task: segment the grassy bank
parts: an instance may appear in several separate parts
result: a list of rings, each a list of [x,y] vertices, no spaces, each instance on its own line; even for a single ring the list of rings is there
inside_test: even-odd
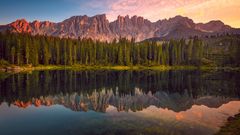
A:
[[[74,65],[70,66],[58,65],[50,65],[46,66],[44,65],[40,65],[35,67],[27,66],[17,66],[13,65],[7,66],[1,66],[0,64],[0,72],[20,72],[25,71],[44,70],[67,70],[65,69],[74,70],[158,70],[162,71],[171,70],[215,70],[234,71],[240,71],[240,68],[238,67],[217,67],[203,66],[197,67],[199,66],[168,66],[164,65],[154,66],[140,66],[142,65],[136,66],[108,66],[98,65],[100,66],[94,65],[93,66],[87,65]]]
[[[215,135],[240,135],[240,113],[238,114],[233,117],[229,117],[227,123],[222,127],[221,127],[220,131]]]
[[[55,69],[64,69],[81,70],[113,70],[143,70],[147,69],[152,70],[175,70],[192,69],[197,69],[197,67],[191,66],[107,66],[95,65],[91,66],[87,65],[81,65],[65,66],[57,66],[54,65],[50,66],[41,66],[33,67],[34,70],[43,70],[50,69],[48,70]]]

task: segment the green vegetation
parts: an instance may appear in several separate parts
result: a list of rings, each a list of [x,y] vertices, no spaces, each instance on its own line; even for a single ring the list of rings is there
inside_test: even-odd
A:
[[[233,117],[228,118],[228,121],[225,126],[221,127],[220,131],[215,135],[239,135],[240,133],[240,114],[238,114]]]
[[[5,79],[10,76],[10,75],[11,74],[7,73],[0,72],[0,81]]]
[[[194,66],[168,66],[164,65],[152,66],[112,66],[105,66],[95,65],[91,66],[87,65],[40,65],[33,67],[26,65],[28,66],[19,66],[11,65],[7,67],[0,67],[0,74],[1,72],[1,71],[6,72],[6,71],[10,73],[27,72],[35,70],[77,70],[136,70],[157,70],[161,71],[176,70],[193,70],[212,71],[240,71],[240,68],[238,67],[219,67],[201,66],[202,67]]]
[[[118,42],[115,40],[109,43],[106,42],[94,41],[90,39],[71,39],[36,35],[35,37],[28,34],[7,33],[0,33],[0,53],[1,65],[10,65],[24,66],[24,65],[36,67],[40,65],[48,66],[50,65],[63,66],[86,65],[83,67],[110,67],[120,69],[141,67],[145,66],[146,68],[159,67],[163,68],[167,67],[186,66],[206,66],[211,67],[222,66],[239,66],[240,64],[239,57],[240,59],[240,41],[238,37],[234,37],[221,38],[225,41],[220,40],[221,45],[216,44],[209,42],[205,42],[197,37],[192,38],[187,40],[183,39],[179,40],[174,40],[159,42],[146,41],[139,43],[135,43],[133,39],[130,41],[124,38],[120,38]]]
[[[8,63],[9,62],[3,59],[1,59],[0,62],[0,67],[7,67],[11,65]]]
[[[28,70],[34,69],[32,70],[53,70],[64,69],[79,70],[83,69],[90,70],[100,70],[98,69],[107,70],[143,70],[147,69],[152,70],[179,70],[188,69],[190,70],[199,69],[199,67],[191,66],[165,66],[163,65],[147,67],[149,66],[117,66],[102,66],[94,65],[96,66],[82,65],[75,65],[67,66],[69,65],[63,66],[64,65],[60,66],[53,65],[45,66],[44,65],[40,66],[34,67]],[[29,68],[24,68],[27,69]]]

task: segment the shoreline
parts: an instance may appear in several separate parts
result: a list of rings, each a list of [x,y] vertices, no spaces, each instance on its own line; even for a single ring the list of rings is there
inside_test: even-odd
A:
[[[187,65],[177,66],[168,66],[164,65],[152,66],[144,66],[140,65],[136,66],[112,66],[94,65],[93,66],[87,65],[73,65],[69,66],[59,65],[50,65],[46,66],[44,65],[34,66],[36,67],[28,66],[18,66],[13,65],[9,66],[0,66],[0,72],[11,72],[15,73],[28,71],[32,71],[51,70],[156,70],[160,71],[177,70],[203,70],[201,71],[208,70],[206,71],[211,70],[216,71],[220,70],[225,71],[240,71],[240,67],[223,67],[205,66],[191,66]]]
[[[227,121],[220,129],[215,135],[239,135],[240,133],[240,113],[232,117],[229,117]]]

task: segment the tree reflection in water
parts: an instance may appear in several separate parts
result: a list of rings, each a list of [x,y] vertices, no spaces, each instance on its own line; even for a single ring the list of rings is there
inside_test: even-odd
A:
[[[35,71],[31,73],[22,73],[0,78],[0,130],[0,134],[6,134],[10,135],[21,134],[33,134],[37,135],[48,134],[57,134],[61,135],[70,134],[92,134],[161,134],[166,135],[170,134],[191,135],[209,135],[214,134],[227,119],[229,117],[239,112],[240,106],[239,95],[240,97],[240,75],[236,72],[214,72],[192,71],[140,71],[83,71],[60,70],[56,71]]]

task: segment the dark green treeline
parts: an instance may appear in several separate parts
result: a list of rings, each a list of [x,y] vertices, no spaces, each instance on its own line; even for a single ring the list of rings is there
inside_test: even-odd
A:
[[[188,40],[180,39],[182,40],[173,40],[162,42],[155,42],[147,41],[139,43],[135,43],[133,39],[130,41],[124,38],[119,39],[118,43],[115,39],[112,43],[96,41],[89,39],[72,39],[53,37],[35,35],[37,36],[33,36],[27,34],[5,33],[6,34],[0,33],[0,59],[6,60],[11,64],[19,65],[30,64],[36,66],[40,64],[43,65],[72,65],[76,64],[89,65],[124,65],[128,66],[135,65],[142,65],[146,66],[157,65],[201,65],[201,59],[206,55],[204,50],[207,50],[207,45],[204,44],[204,42],[196,37]]]

